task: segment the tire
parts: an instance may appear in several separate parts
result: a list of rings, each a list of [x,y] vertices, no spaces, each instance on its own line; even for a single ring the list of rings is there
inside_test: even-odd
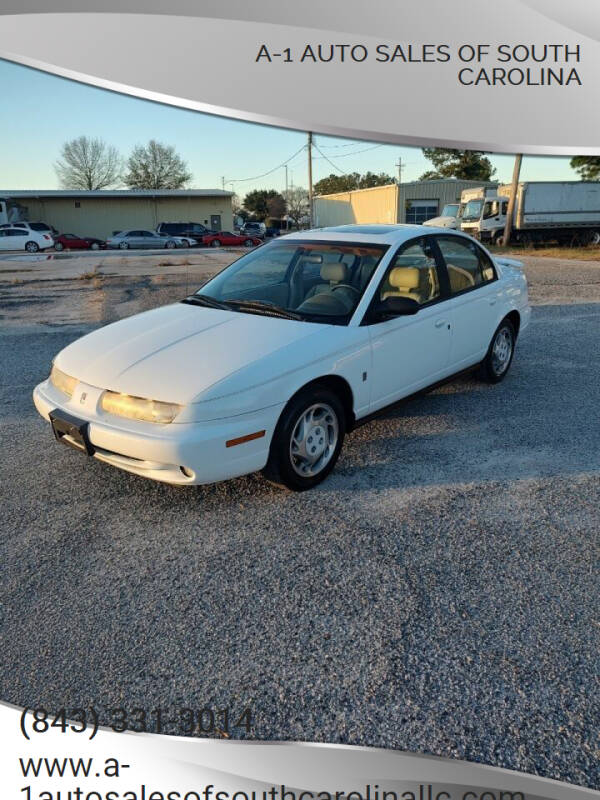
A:
[[[287,405],[279,420],[272,439],[269,458],[263,473],[267,480],[277,485],[286,487],[294,491],[304,491],[312,488],[324,480],[334,468],[343,444],[346,427],[345,411],[339,397],[327,387],[317,384],[300,391]],[[302,451],[303,455],[294,455]]]
[[[219,247],[221,246],[221,242],[217,239],[214,239],[211,243],[211,247]]]
[[[479,368],[478,375],[480,379],[490,383],[498,383],[504,379],[510,368],[514,354],[516,339],[515,328],[509,319],[505,318],[497,328],[493,336],[485,358]]]
[[[100,249],[100,245],[96,242],[95,242],[90,245],[90,249],[93,250],[98,250]]]
[[[592,246],[596,246],[600,244],[600,231],[596,230],[588,231],[582,236],[584,245]]]
[[[497,234],[494,239],[494,245],[500,247],[504,246],[504,234]]]
[[[184,248],[189,248],[190,246],[190,242],[185,239],[183,240],[182,241],[182,245],[180,245]]]
[[[248,239],[244,241],[244,246],[250,248],[248,247],[252,247],[254,244],[252,240],[250,239]]]
[[[35,253],[39,251],[39,245],[34,241],[28,241],[25,245],[25,250],[30,253]]]
[[[124,241],[119,243],[119,249],[125,250],[129,248],[129,244],[126,242]]]
[[[165,248],[168,249],[174,249],[176,246],[176,242],[172,240],[167,240],[165,244]]]
[[[64,245],[63,244],[59,242],[55,242],[54,248],[55,250],[60,252],[61,251],[64,249]]]

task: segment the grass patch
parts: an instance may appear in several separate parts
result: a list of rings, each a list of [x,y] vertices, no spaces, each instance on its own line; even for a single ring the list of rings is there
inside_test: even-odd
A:
[[[514,256],[517,258],[521,256],[542,257],[569,260],[594,261],[600,262],[600,247],[596,246],[579,247],[551,246],[525,247],[513,246],[506,248],[492,246],[488,248],[494,253],[500,256],[505,255],[508,257]]]

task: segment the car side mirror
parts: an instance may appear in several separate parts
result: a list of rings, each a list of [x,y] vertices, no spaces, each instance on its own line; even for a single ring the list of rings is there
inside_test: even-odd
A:
[[[389,296],[384,300],[379,302],[374,308],[371,316],[374,321],[381,321],[398,316],[409,315],[414,315],[419,311],[420,307],[419,303],[415,300],[411,298],[398,296]]]

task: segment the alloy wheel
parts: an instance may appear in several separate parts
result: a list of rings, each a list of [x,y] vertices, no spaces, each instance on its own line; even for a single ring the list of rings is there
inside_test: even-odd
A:
[[[339,436],[339,422],[336,414],[332,407],[324,403],[317,403],[304,410],[294,426],[290,442],[289,451],[292,467],[297,474],[303,477],[312,477],[318,475],[327,465],[335,453]]]

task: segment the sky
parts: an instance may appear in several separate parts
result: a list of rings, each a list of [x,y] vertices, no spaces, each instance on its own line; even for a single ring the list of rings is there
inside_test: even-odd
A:
[[[224,188],[235,191],[242,198],[250,190],[263,188],[285,190],[285,170],[282,164],[288,160],[288,182],[294,185],[307,186],[307,157],[305,149],[289,160],[306,142],[306,133],[243,122],[160,104],[85,85],[0,59],[0,81],[3,88],[3,101],[0,105],[0,189],[60,189],[54,166],[64,142],[81,135],[100,138],[113,145],[126,157],[134,146],[152,138],[175,147],[194,175],[189,188]],[[397,160],[402,159],[402,181],[416,180],[432,166],[423,156],[421,149],[315,135],[315,141],[325,157],[315,150],[313,154],[313,182],[332,173],[359,172],[382,172],[398,177]],[[569,158],[524,156],[520,180],[576,180],[579,176],[569,167]],[[494,177],[501,182],[510,182],[514,157],[490,154],[490,158],[497,171]]]

